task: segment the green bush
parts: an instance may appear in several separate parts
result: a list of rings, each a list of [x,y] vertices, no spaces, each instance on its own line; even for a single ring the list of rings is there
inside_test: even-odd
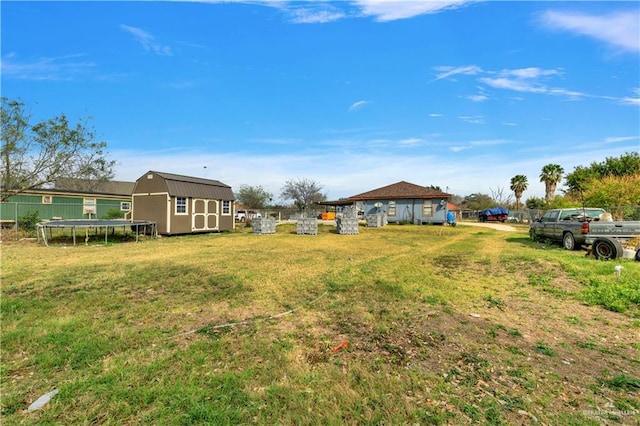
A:
[[[106,215],[104,215],[103,219],[119,219],[124,218],[124,212],[119,209],[115,208],[112,208],[107,211]]]
[[[19,229],[26,231],[34,231],[37,225],[41,220],[39,216],[39,211],[27,211],[24,216],[18,218],[18,223]]]

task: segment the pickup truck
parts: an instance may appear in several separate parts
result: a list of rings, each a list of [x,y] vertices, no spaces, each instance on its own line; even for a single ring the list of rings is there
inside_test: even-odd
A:
[[[548,211],[540,218],[531,224],[529,232],[530,236],[533,240],[547,239],[552,241],[561,242],[565,249],[570,250],[578,249],[585,245],[593,245],[595,257],[608,258],[615,258],[622,254],[621,242],[633,238],[640,237],[640,221],[601,221],[600,218],[606,213],[604,209],[598,208],[566,208],[564,209],[553,209]],[[606,250],[611,251],[608,255]]]
[[[605,260],[614,259],[622,256],[625,246],[628,246],[628,241],[633,239],[637,242],[640,238],[640,221],[603,221],[596,224],[590,224],[589,231],[586,236],[585,243],[591,246],[591,250],[596,258]],[[631,247],[635,252],[635,260],[640,262],[640,242],[634,248],[632,243]]]
[[[252,220],[255,218],[261,218],[261,214],[258,212],[250,210],[238,210],[235,215],[234,219],[237,221],[244,222],[248,220]]]

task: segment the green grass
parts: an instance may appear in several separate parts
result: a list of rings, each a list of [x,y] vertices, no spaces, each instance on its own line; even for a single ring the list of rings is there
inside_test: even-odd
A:
[[[2,246],[2,314],[1,412],[3,424],[323,424],[522,424],[537,421],[551,424],[599,424],[586,414],[597,409],[603,400],[614,401],[622,414],[637,412],[640,343],[637,338],[639,263],[627,262],[619,280],[612,273],[613,264],[586,258],[581,254],[529,241],[524,228],[513,234],[469,227],[406,226],[360,227],[360,235],[340,236],[332,226],[320,226],[318,236],[297,236],[293,225],[280,225],[276,235],[253,235],[246,229],[228,233],[164,238],[137,243],[41,246],[31,242],[4,242]],[[42,410],[27,413],[28,404],[55,387],[61,391]]]

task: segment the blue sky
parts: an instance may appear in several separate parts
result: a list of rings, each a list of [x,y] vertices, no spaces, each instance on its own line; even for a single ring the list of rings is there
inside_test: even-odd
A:
[[[64,113],[72,120],[91,116],[99,139],[107,142],[110,157],[116,161],[116,179],[133,181],[149,170],[212,178],[237,188],[241,184],[260,185],[278,197],[284,181],[307,177],[321,183],[330,199],[353,195],[402,180],[424,185],[437,185],[459,196],[509,189],[510,178],[521,173],[529,178],[529,189],[522,198],[545,195],[538,176],[544,164],[559,163],[568,173],[575,167],[640,149],[640,2],[586,2],[378,1],[324,2],[255,1],[197,2],[1,2],[1,95],[28,103],[34,118],[43,119]]]

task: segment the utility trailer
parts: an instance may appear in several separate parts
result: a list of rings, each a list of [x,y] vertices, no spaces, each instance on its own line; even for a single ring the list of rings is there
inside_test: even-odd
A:
[[[482,210],[479,214],[478,218],[480,222],[496,221],[507,222],[509,210],[503,207],[493,207],[493,208]]]

